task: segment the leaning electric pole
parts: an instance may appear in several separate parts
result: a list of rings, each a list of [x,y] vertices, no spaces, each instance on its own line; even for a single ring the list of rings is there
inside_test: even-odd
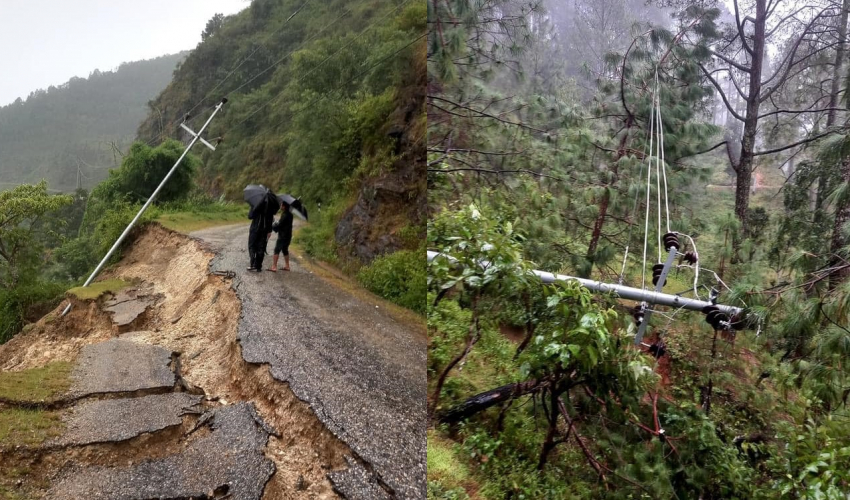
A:
[[[143,214],[154,201],[161,190],[176,170],[182,161],[197,141],[199,141],[215,152],[215,146],[202,138],[201,135],[215,116],[227,101],[224,97],[215,108],[210,116],[198,132],[196,133],[185,124],[185,120],[189,118],[188,114],[181,125],[181,127],[192,135],[192,139],[176,162],[166,175],[158,186],[125,229],[83,285],[83,287],[87,287],[99,273],[105,264],[120,245]],[[70,302],[63,312],[62,316],[66,315],[71,309]]]

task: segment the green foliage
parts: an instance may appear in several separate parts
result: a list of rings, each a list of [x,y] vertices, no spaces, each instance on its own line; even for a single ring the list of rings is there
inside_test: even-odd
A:
[[[419,313],[425,313],[425,304],[423,300],[426,290],[426,279],[425,264],[422,257],[423,251],[402,250],[394,253],[376,258],[372,263],[364,267],[358,272],[357,279],[365,288],[390,301]]]
[[[0,245],[0,287],[13,287],[20,282],[34,279],[41,253],[41,244],[34,238],[33,229],[42,217],[72,203],[72,196],[49,195],[46,180],[36,185],[21,185],[11,190],[0,192]]]
[[[337,224],[350,203],[341,200],[333,200],[329,203],[323,204],[322,209],[310,212],[310,223],[302,228],[298,234],[296,241],[305,251],[309,255],[333,263],[339,263],[336,245],[335,234]]]
[[[125,157],[119,169],[111,170],[109,178],[94,189],[90,195],[97,204],[107,204],[124,201],[135,203],[144,202],[151,196],[182,154],[185,148],[181,142],[174,140],[168,140],[153,149],[141,142],[134,143]],[[164,203],[187,197],[192,190],[193,184],[193,177],[199,162],[192,154],[187,154],[179,166],[158,194],[155,202]]]
[[[810,418],[798,425],[794,425],[789,422],[778,422],[778,438],[787,445],[778,448],[766,464],[771,467],[777,479],[773,485],[775,494],[772,498],[790,499],[794,498],[815,499],[845,499],[850,477],[850,434],[844,421],[847,415],[845,410],[818,423]]]
[[[45,281],[29,281],[16,284],[15,288],[6,288],[0,289],[0,344],[5,342],[21,330],[24,325],[29,309],[34,306],[44,303],[57,303],[63,295],[66,288],[65,284]]]
[[[41,367],[11,372],[0,373],[0,399],[9,401],[30,402],[38,402],[49,401],[63,394],[70,385],[70,374],[73,367],[72,363],[64,362],[54,362]]]

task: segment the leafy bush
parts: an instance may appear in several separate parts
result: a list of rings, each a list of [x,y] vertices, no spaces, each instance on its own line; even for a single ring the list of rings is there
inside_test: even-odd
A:
[[[94,268],[99,261],[91,237],[87,236],[83,236],[67,241],[55,251],[54,255],[57,265],[56,269],[51,273],[54,277],[71,281],[75,281],[89,274]]]
[[[123,232],[138,212],[141,207],[138,205],[127,203],[116,203],[113,207],[105,211],[96,224],[92,238],[93,246],[99,257],[104,256]],[[146,223],[155,219],[158,214],[157,210],[147,210],[137,223],[136,228],[141,227]],[[116,252],[110,262],[116,262],[120,257],[120,252]]]
[[[357,275],[358,281],[367,289],[397,304],[422,314],[425,312],[426,272],[423,252],[419,251],[402,250],[376,258],[370,265],[362,268]]]
[[[175,140],[168,140],[153,149],[141,142],[134,143],[119,169],[111,171],[109,179],[95,188],[92,193],[93,196],[97,195],[109,200],[120,200],[124,199],[135,202],[142,202],[148,199],[174,165],[184,150],[183,144]],[[180,165],[158,195],[157,202],[165,202],[184,198],[192,191],[193,179],[199,161],[189,153],[183,160]]]
[[[22,283],[13,288],[0,289],[0,344],[4,343],[21,330],[24,324],[27,310],[36,305],[59,300],[67,287],[60,283],[40,281],[30,283]]]

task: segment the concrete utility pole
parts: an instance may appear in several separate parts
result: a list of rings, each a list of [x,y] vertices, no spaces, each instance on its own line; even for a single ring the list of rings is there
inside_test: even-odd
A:
[[[228,101],[224,97],[221,102],[216,106],[213,112],[201,128],[197,134],[193,131],[182,122],[180,126],[191,134],[193,138],[187,146],[184,151],[153,193],[142,207],[134,218],[128,225],[83,285],[83,287],[87,287],[98,274],[106,263],[123,241],[140,218],[147,209],[153,202],[161,190],[176,170],[179,165],[195,143],[200,140],[206,146],[215,152],[215,146],[200,137],[209,124],[222,107]],[[71,309],[70,302],[63,312],[62,316],[66,315]]]
[[[704,308],[713,306],[730,317],[736,316],[743,312],[741,308],[688,298],[664,293],[657,291],[647,290],[565,275],[555,274],[543,271],[533,270],[534,274],[540,278],[542,283],[552,283],[556,281],[564,281],[573,280],[577,281],[590,290],[599,293],[614,293],[620,298],[630,300],[702,312]],[[668,257],[664,272],[661,279],[656,286],[659,289],[669,271],[672,260],[676,252],[673,248]],[[455,261],[453,257],[433,251],[427,251],[427,258],[429,262],[440,256]],[[649,319],[648,313],[642,322],[640,333],[641,338]],[[636,336],[636,345],[642,340]],[[481,262],[481,266],[486,266],[487,262]]]

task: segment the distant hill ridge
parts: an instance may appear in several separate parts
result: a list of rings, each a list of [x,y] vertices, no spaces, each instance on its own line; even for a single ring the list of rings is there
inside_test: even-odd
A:
[[[74,77],[64,84],[34,91],[25,100],[19,99],[8,105],[0,107],[0,189],[7,189],[19,184],[35,182],[46,178],[52,190],[71,191],[77,187],[79,169],[83,188],[89,189],[105,178],[109,169],[117,166],[120,156],[113,146],[125,151],[134,138],[139,125],[152,109],[147,104],[170,83],[173,73],[188,51],[152,59],[121,64],[115,71],[94,71],[86,78]]]

